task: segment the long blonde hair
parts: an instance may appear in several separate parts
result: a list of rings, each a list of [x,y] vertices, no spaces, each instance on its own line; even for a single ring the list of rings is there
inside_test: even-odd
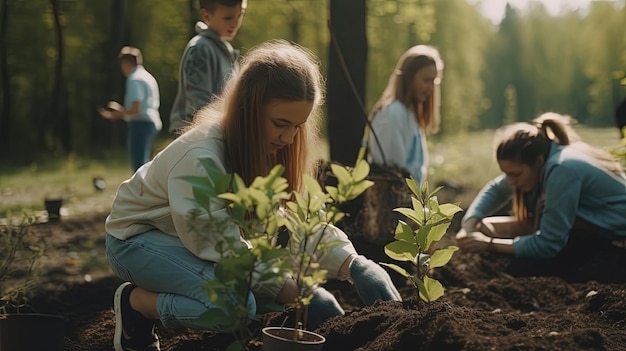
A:
[[[574,148],[596,160],[600,167],[619,176],[623,176],[624,172],[620,164],[611,154],[604,150],[590,145],[582,140],[572,127],[573,119],[569,116],[551,112],[547,112],[534,119],[531,123],[520,122],[504,127],[497,133],[496,152],[497,161],[504,160],[532,166],[536,163],[538,158],[542,157],[547,160],[552,143],[563,145]],[[526,204],[525,194],[515,188],[513,195],[513,212],[518,221],[522,222],[528,220],[528,204]]]
[[[374,105],[369,115],[370,121],[376,113],[397,99],[409,108],[414,111],[419,125],[427,133],[435,133],[439,131],[440,119],[439,113],[440,99],[440,82],[442,78],[444,65],[437,49],[431,46],[422,45],[418,45],[410,48],[402,54],[397,63],[394,70],[390,76],[386,87],[380,97]],[[414,100],[412,89],[412,83],[414,75],[421,69],[434,64],[438,73],[433,94],[424,102],[422,112],[418,114],[418,108],[417,104]]]
[[[221,96],[212,103],[198,112],[191,128],[196,127],[206,120],[211,119],[221,124],[226,148],[226,169],[241,176],[246,184],[250,184],[257,176],[265,176],[277,163],[285,166],[285,176],[292,190],[302,190],[302,176],[306,173],[313,175],[316,169],[315,157],[319,146],[320,108],[323,102],[324,85],[317,57],[308,49],[283,40],[272,40],[259,45],[249,50],[243,59],[241,68],[238,74],[230,79]],[[264,133],[263,107],[274,101],[305,101],[313,103],[313,110],[296,135],[292,144],[272,154],[268,148]]]

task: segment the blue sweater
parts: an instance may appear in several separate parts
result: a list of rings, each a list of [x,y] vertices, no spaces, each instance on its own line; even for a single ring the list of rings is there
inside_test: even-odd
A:
[[[573,227],[575,219],[579,217],[600,228],[607,237],[618,239],[626,239],[626,177],[616,175],[601,168],[595,160],[582,152],[574,146],[564,146],[553,144],[546,162],[541,171],[541,178],[545,199],[539,230],[532,235],[518,237],[514,239],[513,246],[516,257],[527,258],[550,258],[556,256],[566,245],[570,231]],[[468,209],[464,217],[464,221],[472,217],[481,219],[494,213],[512,198],[512,189],[508,186],[505,175],[500,175],[485,185]]]

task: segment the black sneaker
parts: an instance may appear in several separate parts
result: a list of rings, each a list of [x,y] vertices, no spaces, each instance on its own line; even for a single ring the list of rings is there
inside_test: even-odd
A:
[[[137,311],[133,309],[130,305],[129,297],[131,292],[136,286],[129,282],[125,282],[118,287],[114,296],[114,309],[116,317],[116,325],[114,337],[114,347],[115,351],[160,351],[160,346],[158,337],[155,331],[155,325],[154,321],[146,319]]]

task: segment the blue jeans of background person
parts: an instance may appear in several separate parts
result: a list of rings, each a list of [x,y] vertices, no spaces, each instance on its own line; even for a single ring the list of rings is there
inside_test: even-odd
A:
[[[204,285],[205,281],[215,279],[214,272],[215,263],[200,259],[185,248],[179,238],[168,235],[158,230],[152,230],[145,233],[133,236],[125,240],[120,240],[107,234],[106,239],[106,251],[108,260],[113,271],[119,278],[151,291],[158,292],[157,309],[160,319],[164,326],[174,328],[180,327],[198,329],[221,330],[223,326],[215,325],[207,325],[199,320],[200,315],[211,308],[215,308],[209,300]],[[251,318],[256,312],[256,301],[251,293],[248,298]]]
[[[157,135],[157,131],[154,123],[147,121],[132,121],[128,123],[129,128],[128,130],[127,141],[131,165],[133,171],[135,171],[145,163],[151,159],[153,142]]]

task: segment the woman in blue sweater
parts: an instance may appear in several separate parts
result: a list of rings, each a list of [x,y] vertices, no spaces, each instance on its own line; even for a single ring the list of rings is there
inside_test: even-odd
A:
[[[581,141],[569,126],[569,117],[553,113],[547,113],[534,120],[534,124],[517,123],[503,129],[497,146],[496,157],[503,174],[486,184],[469,207],[462,221],[462,227],[456,236],[458,245],[461,249],[474,252],[487,251],[510,254],[517,258],[530,259],[553,259],[561,257],[575,244],[585,252],[597,247],[623,247],[626,240],[626,177],[621,166],[609,153]],[[512,203],[514,217],[489,217],[502,209],[508,203]]]

